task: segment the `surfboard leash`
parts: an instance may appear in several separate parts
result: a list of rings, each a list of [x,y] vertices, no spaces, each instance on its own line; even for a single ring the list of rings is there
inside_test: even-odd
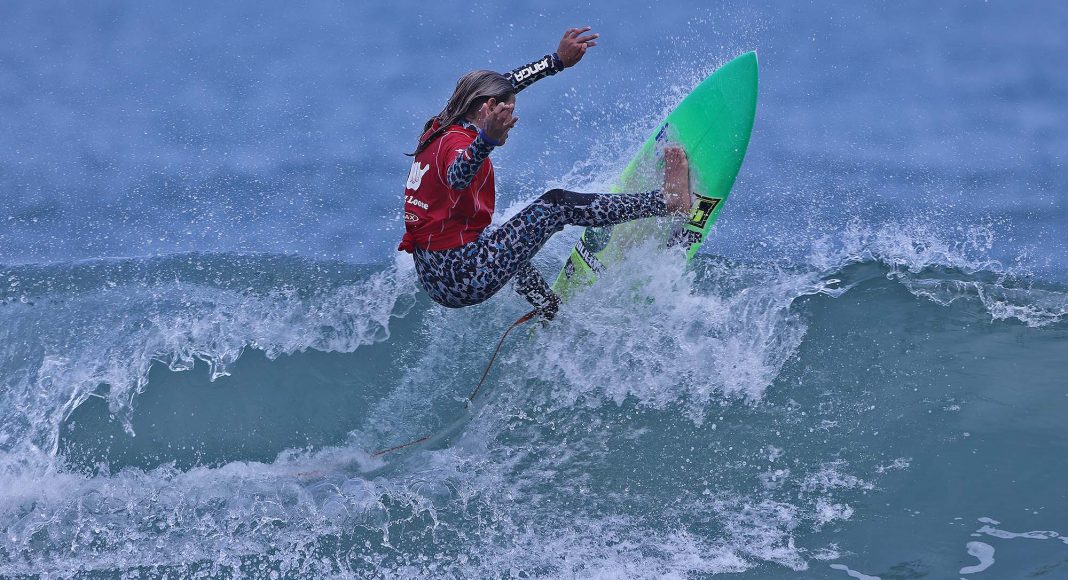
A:
[[[518,319],[510,326],[506,329],[493,352],[489,361],[478,383],[468,397],[465,405],[469,407],[480,390],[484,383],[506,338],[512,330],[534,318],[538,310],[532,310]]]
[[[506,329],[493,352],[478,383],[468,397],[465,403],[465,413],[470,406],[482,387],[506,339],[511,331],[534,318],[537,314],[537,310],[532,310],[522,316],[514,322]],[[430,439],[432,435],[428,434],[408,442],[377,451],[371,454],[371,457],[379,457],[389,453],[420,444]]]

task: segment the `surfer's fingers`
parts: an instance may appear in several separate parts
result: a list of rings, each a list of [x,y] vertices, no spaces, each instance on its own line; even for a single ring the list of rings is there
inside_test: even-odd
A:
[[[513,118],[512,113],[514,109],[514,105],[498,105],[498,107],[493,110],[491,114],[494,123],[505,129],[509,128]]]
[[[590,42],[586,42],[585,44],[587,48],[590,47],[597,46],[597,43],[592,41]]]
[[[592,34],[576,38],[576,42],[581,44],[582,43],[588,43],[593,40],[599,38],[599,34],[597,33]]]

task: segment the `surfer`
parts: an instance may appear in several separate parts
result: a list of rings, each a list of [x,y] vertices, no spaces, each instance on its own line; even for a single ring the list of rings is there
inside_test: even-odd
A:
[[[477,304],[491,297],[512,279],[516,291],[532,304],[544,321],[553,319],[561,302],[530,261],[551,236],[567,225],[602,227],[647,217],[686,213],[691,208],[688,163],[683,149],[672,146],[665,150],[664,189],[641,193],[619,194],[580,193],[552,188],[499,227],[489,228],[495,204],[495,182],[490,152],[506,143],[509,131],[520,120],[514,116],[516,94],[535,82],[577,64],[599,36],[588,27],[567,29],[554,53],[504,74],[481,69],[462,75],[442,112],[427,121],[414,153],[414,161],[406,183],[404,211],[406,231],[397,250],[411,252],[420,283],[434,301],[444,306],[456,308]]]

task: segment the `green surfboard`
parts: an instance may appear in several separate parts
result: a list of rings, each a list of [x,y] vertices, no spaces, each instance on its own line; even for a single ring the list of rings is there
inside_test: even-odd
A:
[[[751,51],[730,61],[701,82],[662,122],[624,169],[612,192],[646,191],[661,188],[663,171],[662,146],[668,142],[683,146],[689,161],[694,202],[688,221],[648,218],[611,227],[586,228],[554,283],[553,289],[565,299],[581,286],[593,283],[599,273],[625,257],[628,248],[652,238],[660,240],[667,246],[686,246],[687,259],[692,258],[706,239],[730,192],[745,155],[754,121],[757,97],[758,69],[756,54]]]

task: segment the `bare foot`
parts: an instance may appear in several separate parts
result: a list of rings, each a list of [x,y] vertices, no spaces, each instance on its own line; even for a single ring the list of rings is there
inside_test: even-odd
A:
[[[689,171],[688,162],[685,151],[681,147],[673,145],[664,148],[665,164],[663,194],[669,213],[684,214],[690,211],[692,204],[690,189]]]

